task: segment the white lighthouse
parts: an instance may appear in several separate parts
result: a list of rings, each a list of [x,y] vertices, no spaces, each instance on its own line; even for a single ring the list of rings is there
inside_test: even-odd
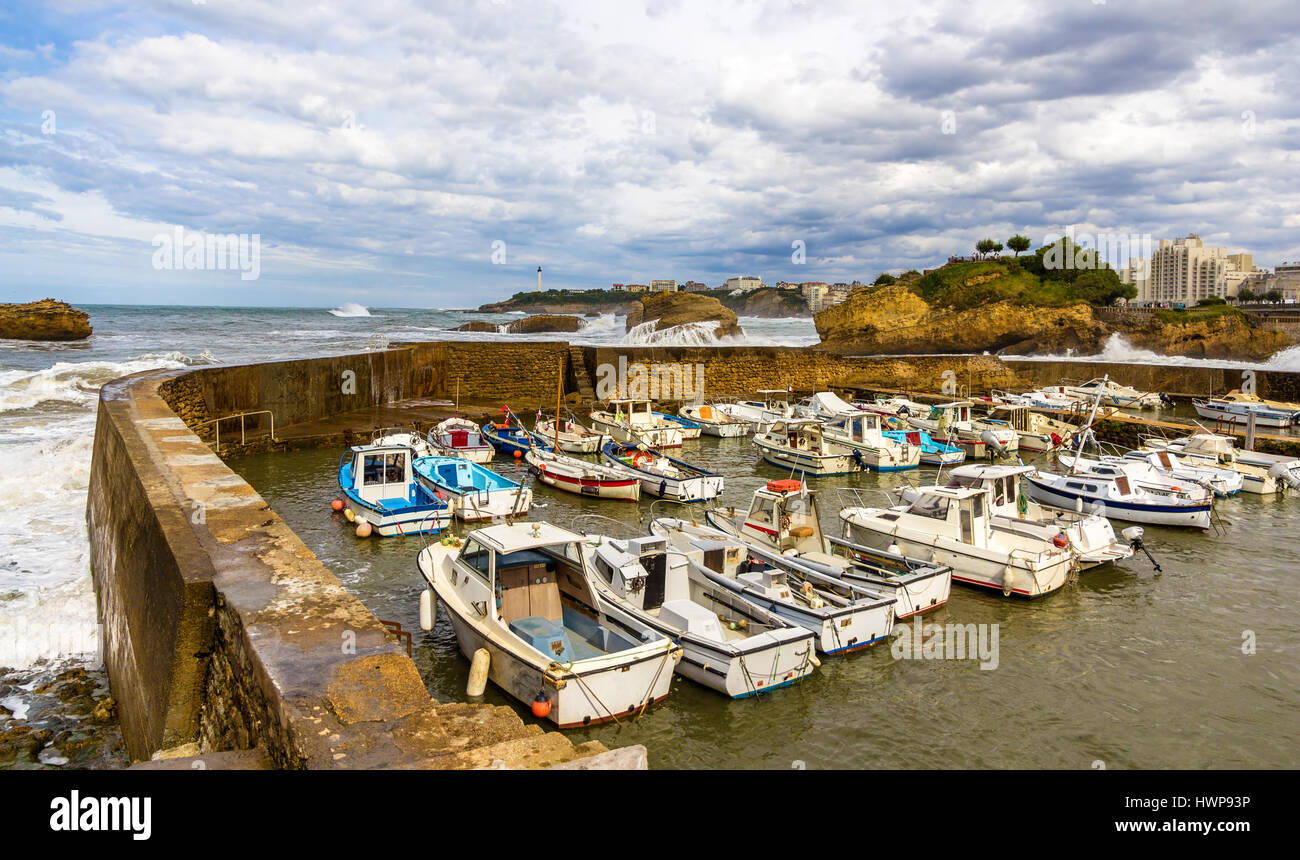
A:
[[[542,268],[539,266],[537,270],[537,291],[539,294],[542,290],[541,286],[542,280]]]

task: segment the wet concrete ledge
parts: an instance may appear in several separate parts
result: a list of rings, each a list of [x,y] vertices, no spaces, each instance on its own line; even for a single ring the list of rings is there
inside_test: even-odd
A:
[[[410,658],[366,607],[343,587],[266,503],[189,429],[158,392],[193,371],[145,373],[107,384],[101,390],[87,513],[104,658],[129,754],[134,761],[150,760],[156,752],[192,748],[195,755],[257,750],[246,756],[219,756],[227,766],[298,768],[411,768],[548,767],[608,751],[596,742],[576,746],[563,735],[524,723],[511,707],[433,702]],[[332,359],[306,363],[307,376],[333,373]],[[593,759],[594,768],[645,761],[635,756]]]

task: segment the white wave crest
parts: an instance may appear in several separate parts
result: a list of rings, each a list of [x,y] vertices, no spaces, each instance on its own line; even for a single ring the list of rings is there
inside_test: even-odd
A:
[[[1300,344],[1280,351],[1264,362],[1223,359],[1212,359],[1164,355],[1135,346],[1119,333],[1114,333],[1107,339],[1099,353],[1091,354],[1076,354],[1072,349],[1062,353],[1030,354],[1026,355],[1006,354],[999,356],[1006,360],[1043,360],[1116,363],[1151,364],[1174,366],[1249,368],[1279,371],[1300,372]]]
[[[370,317],[371,313],[365,306],[352,302],[345,302],[335,309],[329,310],[329,313],[337,317]]]
[[[88,407],[96,401],[99,389],[104,383],[133,373],[155,369],[174,369],[188,366],[183,360],[163,357],[143,358],[125,361],[58,362],[48,368],[36,371],[19,370],[0,372],[0,413],[29,409],[44,404],[63,404]]]
[[[696,346],[741,345],[747,342],[743,336],[729,336],[720,338],[715,335],[718,324],[713,321],[692,322],[656,331],[655,326],[657,321],[652,320],[637,325],[627,332],[625,341],[634,345],[672,346]]]

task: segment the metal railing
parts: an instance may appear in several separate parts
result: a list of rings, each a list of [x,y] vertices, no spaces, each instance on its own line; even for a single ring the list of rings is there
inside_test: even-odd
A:
[[[270,430],[269,437],[274,444],[280,441],[275,438],[274,427],[274,414],[269,410],[258,410],[228,415],[202,422],[196,426],[194,430],[212,424],[214,429],[216,450],[220,452],[220,422],[236,419],[240,420],[241,445],[246,444],[246,417],[265,414],[270,416]]]

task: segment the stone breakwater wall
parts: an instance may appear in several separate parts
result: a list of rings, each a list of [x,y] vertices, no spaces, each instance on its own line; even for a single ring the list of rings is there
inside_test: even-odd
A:
[[[336,579],[265,502],[197,437],[162,395],[163,388],[199,417],[223,409],[290,404],[296,415],[318,414],[331,407],[318,404],[339,370],[360,365],[332,359],[287,363],[283,377],[268,366],[151,372],[111,382],[101,388],[87,507],[91,565],[104,637],[103,655],[129,756],[135,761],[180,748],[202,754],[255,749],[271,764],[283,768],[484,767],[500,761],[511,767],[545,767],[608,753],[596,742],[575,746],[564,736],[523,722],[511,707],[437,703],[430,698],[412,661],[379,620]],[[376,356],[356,379],[365,397],[390,398],[408,393],[411,381],[397,370],[410,357]],[[644,756],[623,756],[613,766],[644,762]]]

